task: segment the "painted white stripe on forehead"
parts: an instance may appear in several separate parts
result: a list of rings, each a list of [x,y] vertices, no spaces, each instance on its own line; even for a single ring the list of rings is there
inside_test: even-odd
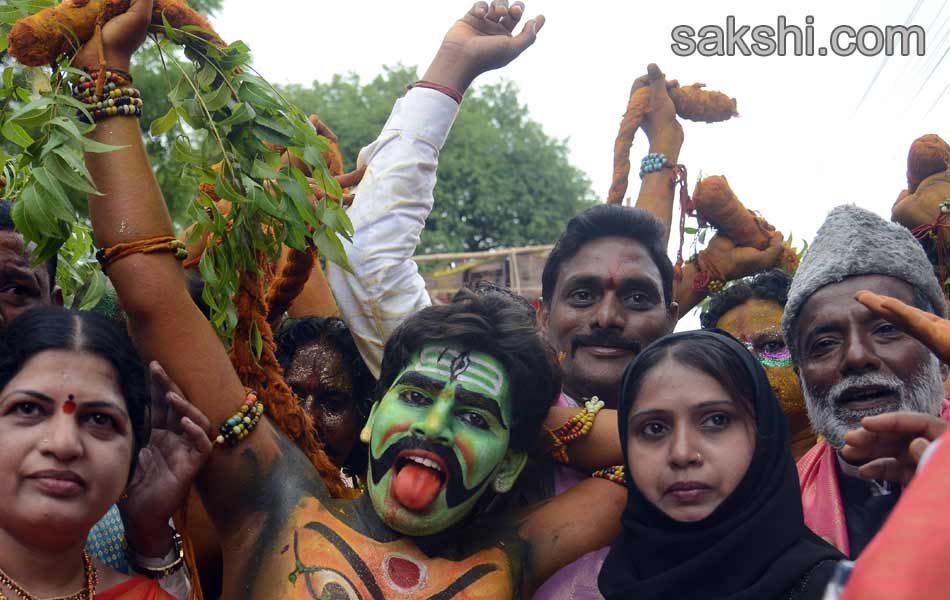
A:
[[[501,393],[505,382],[505,374],[495,366],[477,355],[473,356],[469,353],[462,353],[452,348],[440,348],[436,346],[426,346],[420,354],[419,367],[415,370],[435,374],[446,380],[454,379],[460,382],[475,385],[496,397]]]

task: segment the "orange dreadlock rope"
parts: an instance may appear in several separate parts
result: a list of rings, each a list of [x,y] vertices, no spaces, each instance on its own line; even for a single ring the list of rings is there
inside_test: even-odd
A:
[[[182,261],[188,255],[182,242],[173,236],[162,236],[129,242],[122,243],[97,251],[96,256],[104,270],[114,263],[133,254],[139,253],[146,254],[162,252],[171,252]]]
[[[314,429],[311,417],[299,404],[293,392],[283,379],[282,370],[275,356],[275,345],[271,328],[267,320],[262,283],[256,273],[241,271],[239,279],[239,288],[235,297],[238,319],[230,354],[232,364],[245,387],[258,390],[270,418],[312,462],[329,491],[335,497],[352,497],[354,491],[346,487],[340,477],[339,470],[326,455]],[[263,342],[260,358],[256,360],[251,344],[251,324],[256,324]]]
[[[621,204],[627,191],[630,168],[630,151],[635,134],[646,114],[650,111],[653,104],[653,91],[651,86],[637,88],[634,83],[614,146],[614,168],[612,182],[606,202],[610,204]],[[689,86],[671,88],[669,93],[679,116],[691,121],[716,122],[724,121],[738,115],[736,111],[736,100],[720,92],[702,89],[705,84],[697,83]]]
[[[265,303],[267,307],[267,317],[272,329],[279,323],[295,298],[300,294],[307,282],[312,272],[316,259],[316,250],[311,247],[304,251],[291,249],[283,266],[268,288]]]
[[[127,11],[131,4],[131,0],[89,0],[85,3],[66,0],[60,4],[42,10],[31,16],[17,20],[9,34],[9,54],[22,64],[28,66],[41,66],[52,63],[59,55],[73,52],[77,49],[76,44],[82,45],[96,34],[96,30],[109,20]],[[174,27],[196,26],[205,31],[193,31],[193,35],[199,36],[214,44],[222,47],[226,45],[214,32],[209,22],[182,0],[155,0],[152,13],[152,25],[163,26],[163,16]]]

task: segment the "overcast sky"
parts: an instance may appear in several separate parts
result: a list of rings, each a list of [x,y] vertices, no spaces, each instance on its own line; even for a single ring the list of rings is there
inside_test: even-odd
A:
[[[608,1],[526,0],[528,18],[542,12],[548,20],[535,45],[505,69],[483,76],[475,85],[507,77],[519,84],[521,99],[549,134],[568,140],[572,162],[588,173],[597,196],[604,197],[609,186],[613,143],[633,80],[653,61],[682,84],[701,82],[737,98],[741,118],[718,124],[684,122],[685,140],[680,160],[688,166],[691,191],[698,175],[725,174],[741,200],[787,234],[811,239],[831,206],[853,202],[889,217],[891,205],[905,185],[906,155],[912,140],[926,133],[944,133],[939,124],[948,122],[950,101],[940,96],[950,82],[950,64],[941,63],[950,42],[950,7],[947,0],[874,1],[858,0],[771,2],[761,0],[724,3],[695,0],[659,3]],[[468,1],[420,0],[409,3],[352,0],[345,2],[227,0],[214,25],[226,40],[242,39],[251,46],[259,72],[276,83],[326,81],[335,73],[352,71],[367,79],[379,74],[382,66],[400,62],[425,68],[449,25],[469,8]],[[926,32],[926,56],[865,56],[679,57],[671,51],[671,31],[678,25],[725,27],[727,15],[734,15],[738,25],[775,25],[780,14],[801,27],[813,15],[816,46],[826,45],[832,30],[838,26],[919,24]],[[631,155],[635,166],[647,149],[641,131]]]

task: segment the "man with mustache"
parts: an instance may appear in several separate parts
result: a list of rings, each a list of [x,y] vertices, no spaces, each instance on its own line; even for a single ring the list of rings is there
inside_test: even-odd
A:
[[[839,206],[830,213],[817,234],[793,280],[782,320],[784,335],[801,381],[813,430],[824,439],[798,462],[806,524],[845,554],[856,559],[880,527],[901,496],[900,482],[867,480],[859,476],[859,465],[848,463],[840,454],[847,432],[860,428],[862,418],[900,410],[924,414],[933,424],[930,431],[941,432],[946,426],[937,416],[946,411],[943,388],[945,371],[937,357],[923,344],[872,311],[854,297],[861,289],[889,296],[944,318],[948,310],[941,287],[921,246],[908,230],[855,206]]]

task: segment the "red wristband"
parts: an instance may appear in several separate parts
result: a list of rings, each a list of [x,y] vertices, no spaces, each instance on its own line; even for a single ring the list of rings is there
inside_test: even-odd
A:
[[[436,83],[423,80],[420,80],[408,86],[410,89],[415,87],[431,89],[444,94],[455,100],[457,104],[461,104],[464,96],[459,91],[447,86]]]

